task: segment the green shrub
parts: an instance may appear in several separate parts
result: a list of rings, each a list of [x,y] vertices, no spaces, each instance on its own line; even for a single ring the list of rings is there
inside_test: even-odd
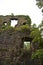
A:
[[[39,58],[39,59],[43,59],[43,49],[38,49],[40,50],[36,50],[32,55],[32,59]]]
[[[20,28],[15,28],[16,31],[21,31],[21,32],[30,30],[31,29],[27,24],[25,25],[20,26]]]
[[[20,28],[21,31],[26,31],[30,30],[30,27],[26,24],[27,25],[22,25]]]

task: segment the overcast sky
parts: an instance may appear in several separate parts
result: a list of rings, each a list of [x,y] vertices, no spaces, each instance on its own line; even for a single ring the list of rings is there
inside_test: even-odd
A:
[[[29,15],[32,21],[32,23],[36,23],[37,25],[41,22],[42,18],[42,14],[40,9],[36,6],[36,1],[34,0],[0,0],[0,15],[10,15],[12,13],[15,15]]]

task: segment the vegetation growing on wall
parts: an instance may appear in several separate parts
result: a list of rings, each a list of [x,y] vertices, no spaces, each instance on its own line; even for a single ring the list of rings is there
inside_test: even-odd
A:
[[[42,23],[37,27],[36,24],[31,25],[31,19],[30,20],[28,16],[23,16],[27,20],[27,24],[26,25],[23,25],[17,28],[17,27],[11,27],[11,26],[2,26],[2,28],[0,29],[0,35],[3,34],[5,32],[10,35],[10,36],[13,35],[15,31],[26,32],[28,31],[28,32],[31,32],[29,36],[30,38],[34,38],[32,39],[32,43],[34,43],[34,44],[37,43],[38,46],[38,49],[37,50],[35,50],[35,52],[32,53],[31,60],[38,58],[38,59],[42,59],[40,61],[42,63],[43,60],[43,37],[42,36],[43,36],[43,34],[41,35],[41,31],[43,33],[43,20]],[[31,54],[29,55],[29,51],[30,49],[26,51],[26,49],[28,49],[29,45],[27,45],[27,48],[25,48],[25,51],[24,50],[22,50],[23,51],[22,57],[23,56],[23,60],[26,57],[26,61],[27,61],[27,58],[30,58],[28,56],[30,56]],[[11,60],[12,60],[14,53],[13,53],[14,51],[12,51],[13,54],[12,54]],[[0,52],[1,50],[3,51],[3,50],[6,50],[6,49],[0,49]],[[13,62],[12,61],[10,65],[12,65]],[[25,61],[23,61],[25,63]],[[27,55],[28,54],[28,56]]]

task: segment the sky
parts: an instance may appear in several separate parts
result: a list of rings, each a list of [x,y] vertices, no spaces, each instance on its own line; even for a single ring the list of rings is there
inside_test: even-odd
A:
[[[5,15],[3,16],[8,15],[10,15],[12,13],[15,15],[29,15],[32,21],[32,24],[35,23],[38,25],[40,24],[42,19],[42,15],[41,11],[36,5],[36,1],[34,0],[0,0],[0,15]]]

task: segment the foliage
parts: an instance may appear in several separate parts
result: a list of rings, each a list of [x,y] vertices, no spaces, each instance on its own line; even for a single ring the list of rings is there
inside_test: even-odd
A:
[[[20,30],[30,30],[30,26],[29,28],[28,24],[24,25],[23,24],[20,28],[22,29]]]
[[[33,38],[32,43],[38,43],[38,46],[42,48],[43,48],[43,20],[38,27],[34,24],[32,25],[31,30],[30,37],[32,37]],[[40,29],[39,30],[39,28],[40,28]]]
[[[31,29],[37,28],[36,24],[35,23],[31,26],[33,28]]]
[[[36,6],[37,4],[39,8],[42,8],[43,6],[43,0],[35,0],[37,1]]]
[[[13,29],[13,27],[11,26],[6,26],[1,29],[6,31],[7,30]]]
[[[32,57],[32,59],[38,58],[41,59],[42,58],[43,60],[43,49],[38,49],[40,50],[35,50],[37,51],[33,52]]]
[[[27,23],[30,27],[31,23],[31,20],[29,16],[26,16],[25,18],[27,21]]]
[[[42,20],[39,26],[39,28],[43,27],[43,20]]]
[[[32,42],[34,43],[35,42],[39,42],[40,43],[41,36],[40,32],[38,28],[34,28],[36,29],[32,29],[32,31],[30,35],[30,37],[34,38],[33,39]]]
[[[7,33],[8,35],[12,35],[14,31],[14,28],[11,26],[5,26],[0,29],[0,34]]]
[[[21,28],[15,28],[16,31],[21,31],[21,32],[30,30],[32,28],[30,27],[26,24],[27,25],[23,25],[19,27]]]
[[[33,38],[32,43],[37,43],[38,47],[38,49],[34,52],[32,54],[32,58],[31,56],[32,60],[35,59],[33,60],[38,59],[39,59],[39,60],[41,64],[42,65],[43,61],[43,39],[41,33],[43,33],[43,20],[37,28],[35,24],[34,24],[31,29],[32,30],[30,34],[30,38],[31,36]]]

